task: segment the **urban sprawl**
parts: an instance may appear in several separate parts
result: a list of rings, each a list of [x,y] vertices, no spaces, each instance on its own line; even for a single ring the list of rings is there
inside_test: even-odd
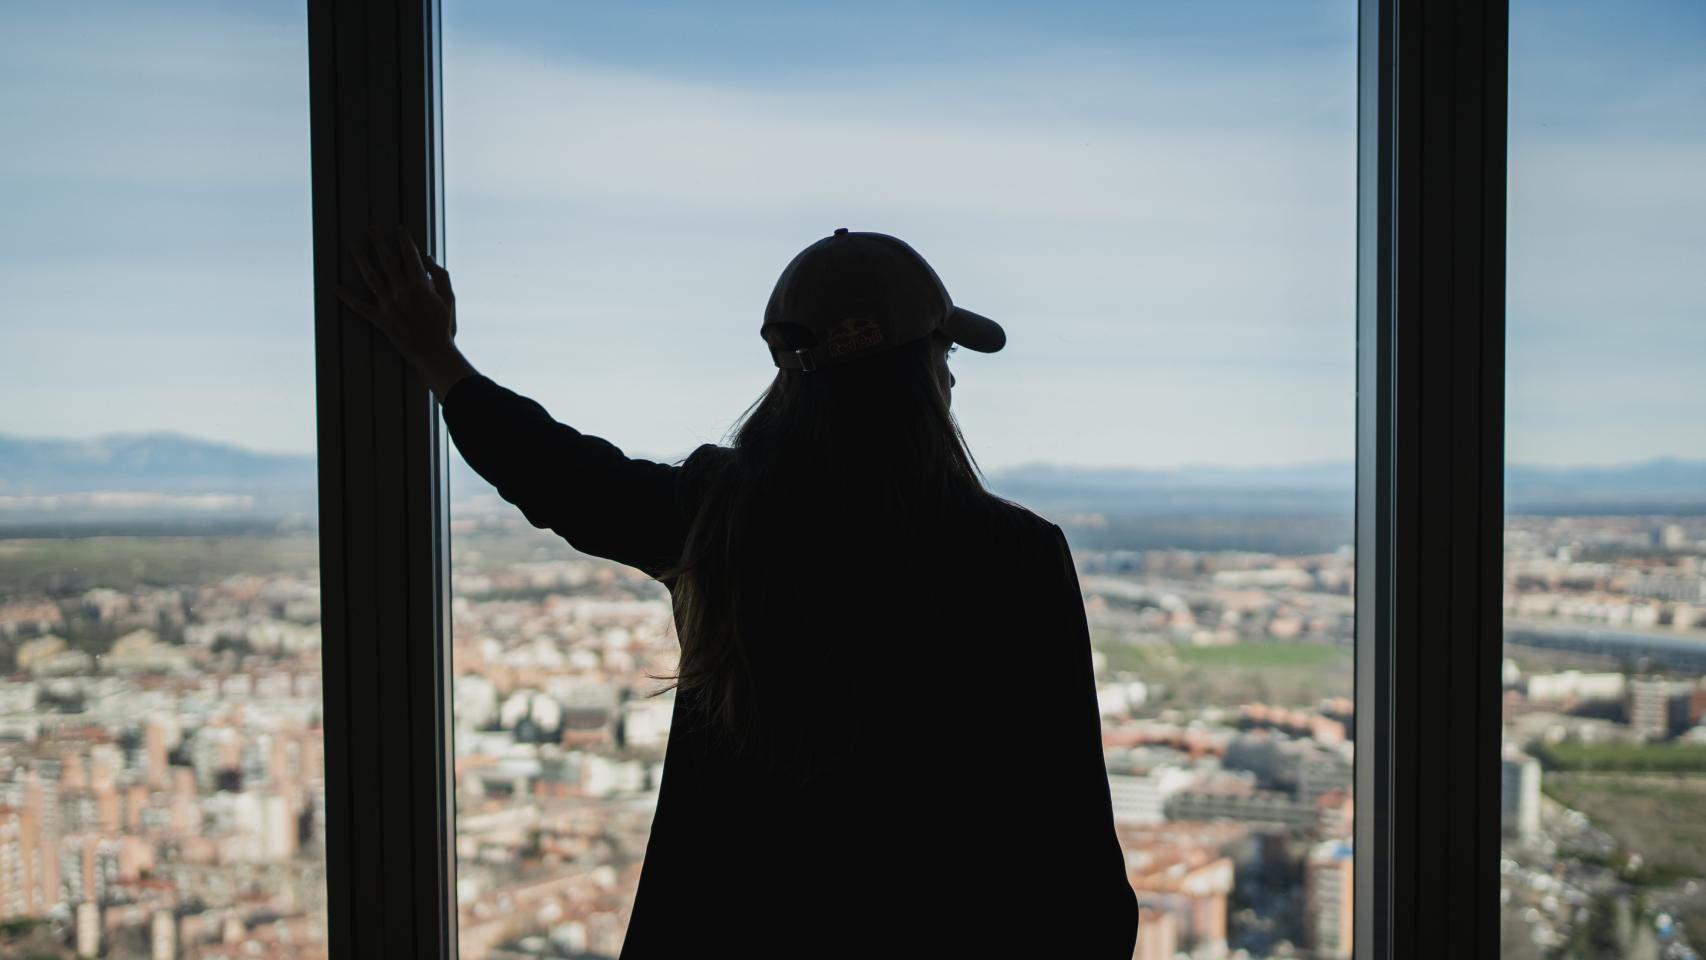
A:
[[[308,960],[326,957],[319,591],[310,538],[232,537],[200,561],[195,538],[0,540],[0,957],[134,957],[155,960]],[[1130,878],[1142,908],[1137,960],[1352,956],[1354,559],[1348,547],[1324,553],[1096,549],[1076,553],[1092,634],[1111,800]],[[1706,929],[1706,631],[1706,521],[1696,517],[1512,518],[1507,528],[1502,890],[1505,957],[1693,958]],[[511,518],[458,518],[453,556],[453,643],[458,931],[462,960],[616,957],[642,862],[674,704],[662,690],[677,653],[666,591],[634,570],[587,557]],[[1069,534],[1104,518],[1062,517]]]

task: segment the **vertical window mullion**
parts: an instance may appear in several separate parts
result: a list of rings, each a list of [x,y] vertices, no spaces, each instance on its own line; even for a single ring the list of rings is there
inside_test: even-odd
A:
[[[1505,114],[1508,3],[1504,0],[1366,0],[1361,4],[1359,194],[1358,608],[1357,947],[1364,957],[1496,956],[1498,948],[1499,687],[1503,437]]]
[[[330,950],[336,958],[449,958],[454,951],[446,709],[447,535],[443,449],[437,407],[429,392],[384,337],[343,310],[335,294],[337,284],[358,282],[350,247],[365,241],[367,228],[405,226],[431,251],[440,256],[436,7],[434,0],[380,0],[359,4],[309,0],[309,24],[320,477],[326,740]]]

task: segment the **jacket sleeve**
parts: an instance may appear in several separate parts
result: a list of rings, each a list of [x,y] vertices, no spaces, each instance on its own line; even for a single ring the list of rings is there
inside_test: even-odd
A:
[[[541,405],[477,374],[460,380],[445,397],[441,409],[451,437],[464,459],[535,527],[552,530],[579,551],[633,566],[653,577],[679,560],[691,516],[682,483],[683,466],[629,457],[610,442],[555,421]],[[695,458],[714,446],[707,444],[694,452]]]
[[[1043,725],[1053,748],[1042,750],[1045,777],[1062,806],[1053,813],[1065,877],[1056,889],[1066,900],[1057,907],[1068,915],[1076,914],[1095,947],[1082,956],[1130,957],[1135,948],[1139,905],[1126,871],[1124,856],[1115,830],[1094,677],[1089,629],[1080,584],[1065,535],[1058,525],[1051,524],[1052,544],[1041,583],[1047,595],[1047,612],[1055,625],[1045,663],[1038,665],[1053,690],[1061,692]]]

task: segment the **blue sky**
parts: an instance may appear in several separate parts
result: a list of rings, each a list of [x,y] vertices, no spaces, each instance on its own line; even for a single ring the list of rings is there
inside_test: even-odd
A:
[[[838,226],[896,233],[929,258],[957,300],[1006,324],[1010,348],[997,356],[956,355],[956,411],[986,468],[1037,460],[1115,465],[1268,464],[1350,458],[1353,444],[1354,5],[1346,0],[1180,4],[767,4],[601,4],[443,0],[448,244],[467,353],[487,373],[634,453],[669,458],[720,436],[773,374],[756,328],[772,283],[793,253]],[[0,278],[8,302],[0,367],[0,432],[81,436],[117,430],[171,429],[277,451],[313,449],[305,48],[301,3],[60,4],[37,0],[0,11],[0,104],[11,136],[0,158]],[[1663,454],[1706,457],[1706,6],[1690,3],[1589,4],[1517,0],[1513,12],[1509,374],[1511,459],[1545,463],[1613,462]]]

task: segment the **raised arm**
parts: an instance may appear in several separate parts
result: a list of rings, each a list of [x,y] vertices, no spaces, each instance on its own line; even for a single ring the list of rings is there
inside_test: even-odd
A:
[[[679,559],[688,519],[681,489],[682,467],[629,457],[611,443],[555,421],[542,406],[481,376],[455,346],[455,299],[448,272],[421,252],[401,227],[392,238],[373,233],[371,249],[355,258],[369,295],[340,287],[340,299],[386,334],[439,398],[451,437],[471,467],[537,527],[551,529],[581,551],[632,565],[653,576]]]
[[[443,400],[443,413],[452,438],[467,462],[536,527],[551,529],[582,552],[628,564],[654,576],[680,558],[689,519],[681,488],[684,467],[629,457],[610,442],[555,421],[541,405],[477,374],[461,379]]]
[[[447,270],[419,251],[405,229],[399,226],[390,237],[375,229],[369,234],[370,246],[365,253],[354,243],[354,260],[367,290],[361,292],[339,284],[337,295],[347,307],[382,331],[420,374],[441,403],[458,381],[477,372],[455,346],[456,322],[455,297]]]

